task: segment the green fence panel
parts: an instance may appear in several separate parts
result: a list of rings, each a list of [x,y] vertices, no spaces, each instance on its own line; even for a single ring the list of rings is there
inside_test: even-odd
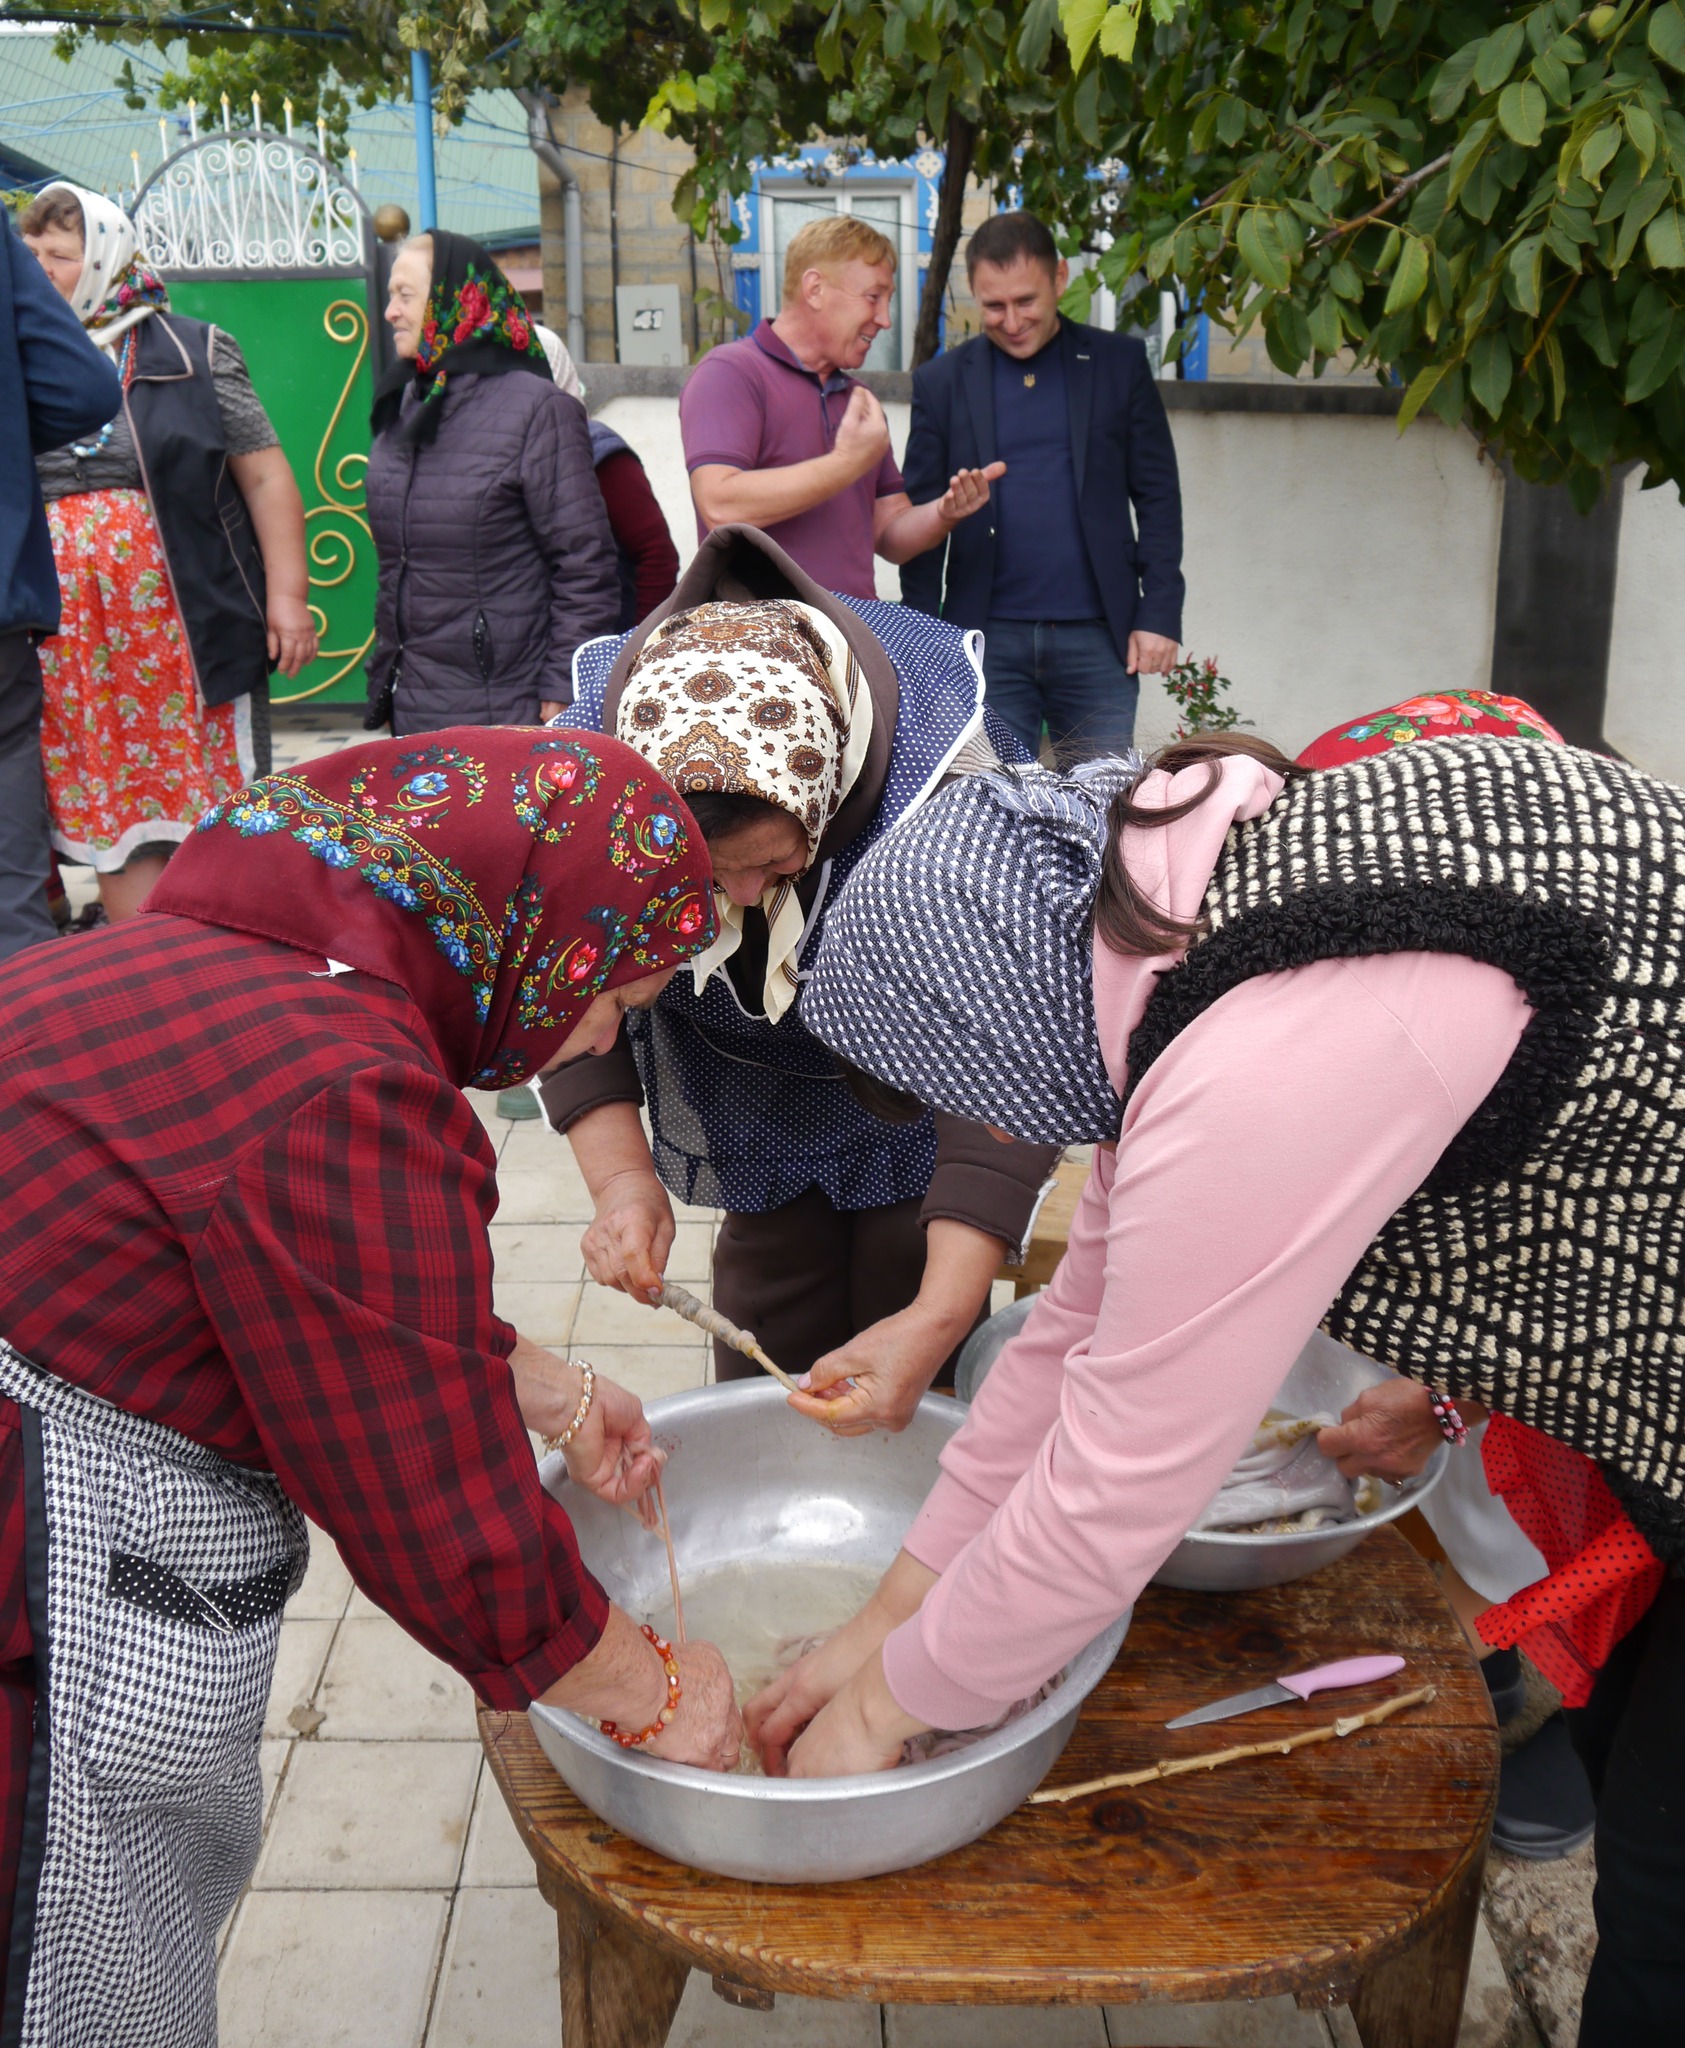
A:
[[[373,637],[376,563],[364,498],[372,385],[367,287],[363,277],[275,278],[250,275],[169,280],[171,307],[188,317],[213,322],[237,338],[304,497],[311,601],[321,639],[321,654],[296,678],[272,677],[272,701],[362,702],[365,692],[363,662]]]

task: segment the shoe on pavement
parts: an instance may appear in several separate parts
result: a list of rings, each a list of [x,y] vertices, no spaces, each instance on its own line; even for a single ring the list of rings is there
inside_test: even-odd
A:
[[[503,1119],[513,1121],[538,1120],[542,1114],[534,1090],[526,1083],[500,1090],[497,1099],[497,1113]]]
[[[1514,1719],[1522,1710],[1526,1701],[1526,1681],[1522,1671],[1519,1651],[1514,1646],[1495,1650],[1481,1661],[1481,1672],[1490,1694],[1496,1718],[1500,1726]]]

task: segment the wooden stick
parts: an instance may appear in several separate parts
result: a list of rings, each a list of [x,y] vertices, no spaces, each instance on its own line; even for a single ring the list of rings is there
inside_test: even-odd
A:
[[[676,1558],[664,1496],[661,1478],[658,1472],[653,1489],[659,1512],[659,1527],[666,1549],[675,1613],[675,1640],[681,1644],[687,1641]]]
[[[1178,1759],[1167,1759],[1139,1771],[1108,1776],[1069,1787],[1040,1790],[1030,1795],[1028,1804],[1061,1803],[1100,1792],[1137,1786],[1191,1772],[1210,1770],[1238,1760],[1287,1753],[1311,1745],[1345,1737],[1365,1727],[1376,1725],[1412,1706],[1429,1703],[1437,1696],[1437,1688],[1430,1685],[1396,1696],[1368,1710],[1283,1739],[1240,1746]]]
[[[730,1348],[758,1363],[790,1392],[801,1392],[795,1381],[768,1357],[752,1334],[744,1331],[699,1299],[687,1289],[668,1281],[662,1287],[661,1304],[725,1343]]]

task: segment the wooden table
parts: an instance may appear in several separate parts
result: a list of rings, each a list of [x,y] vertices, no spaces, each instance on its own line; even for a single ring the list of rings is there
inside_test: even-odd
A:
[[[973,2005],[1198,2002],[1294,1994],[1302,2007],[1351,2003],[1365,2048],[1454,2048],[1496,1789],[1498,1745],[1488,1694],[1462,1635],[1422,1561],[1391,1528],[1378,1531],[1342,1562],[1292,1586],[1236,1596],[1148,1591],[1116,1663],[1090,1699],[1050,1783],[1067,1783],[1311,1725],[1427,1681],[1440,1687],[1435,1702],[1341,1741],[1064,1806],[1020,1807],[975,1845],[909,1872],[834,1886],[762,1886],[685,1869],[619,1836],[574,1799],[540,1750],[524,1715],[480,1711],[481,1742],[558,1920],[564,2048],[661,2048],[692,1966],[711,1972],[723,1996],[765,2009],[778,1991],[821,1998]],[[1168,1733],[1163,1721],[1192,1706],[1339,1655],[1393,1649],[1409,1659],[1400,1677],[1326,1702],[1256,1713],[1240,1723]]]

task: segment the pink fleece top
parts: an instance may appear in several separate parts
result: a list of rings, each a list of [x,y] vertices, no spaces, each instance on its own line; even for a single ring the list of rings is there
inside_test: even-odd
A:
[[[1386,1219],[1415,1191],[1504,1070],[1531,1012],[1507,973],[1456,955],[1402,953],[1323,963],[1250,979],[1224,996],[1172,1041],[1131,1098],[1116,1148],[1097,1148],[1062,1263],[941,1457],[941,1474],[906,1539],[906,1549],[941,1576],[918,1614],[888,1636],[883,1657],[890,1689],[904,1710],[939,1728],[979,1726],[1040,1686],[1129,1605],[1223,1483],[1315,1326]],[[1212,797],[1170,827],[1129,830],[1121,848],[1132,877],[1158,904],[1185,918],[1197,911],[1230,827],[1260,814],[1280,792],[1281,780],[1245,758],[1231,758]],[[1125,1081],[1128,1042],[1159,974],[1180,956],[1123,958],[1096,942],[1093,994],[1104,1059],[1115,1084]],[[1198,768],[1145,781],[1139,799],[1169,805],[1197,792],[1209,771]]]

